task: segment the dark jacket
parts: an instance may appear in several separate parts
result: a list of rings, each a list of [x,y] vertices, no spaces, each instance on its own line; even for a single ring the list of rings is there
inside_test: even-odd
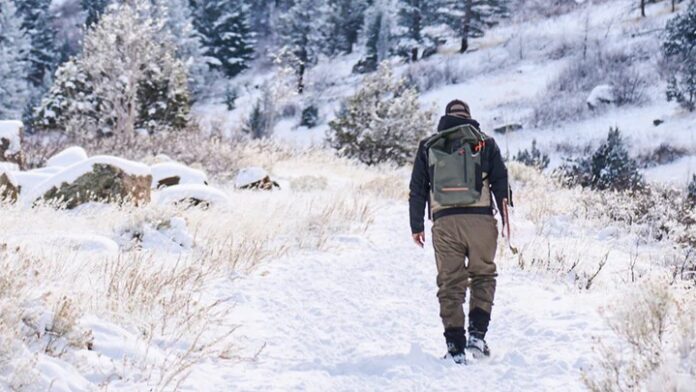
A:
[[[424,213],[430,197],[432,168],[428,165],[428,155],[424,145],[427,139],[420,142],[416,156],[410,183],[409,203],[410,207],[410,224],[412,233],[424,232]],[[488,173],[488,179],[493,196],[497,206],[502,206],[503,199],[508,198],[509,183],[507,169],[504,163],[498,146],[493,138],[488,137],[485,142],[485,146],[481,152],[481,161],[482,171]],[[452,128],[456,126],[470,124],[480,129],[479,123],[474,120],[446,115],[439,120],[438,132]],[[446,215],[475,213],[492,214],[495,208],[491,204],[490,208],[482,208],[465,207],[448,209]],[[433,216],[434,221],[440,216]],[[502,212],[500,217],[504,220]]]

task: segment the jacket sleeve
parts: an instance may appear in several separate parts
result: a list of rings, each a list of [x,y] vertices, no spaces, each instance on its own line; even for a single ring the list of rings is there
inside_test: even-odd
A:
[[[494,139],[490,138],[488,142],[491,148],[490,161],[490,171],[488,175],[490,186],[504,225],[506,223],[505,218],[502,210],[503,200],[509,197],[509,187],[508,172],[505,164],[502,158],[501,152]],[[509,200],[507,201],[510,203],[513,201]]]
[[[426,152],[424,147],[425,141],[422,141],[419,145],[414,164],[410,182],[409,203],[410,226],[412,233],[419,233],[424,231],[424,217],[427,200],[430,192],[430,182]]]

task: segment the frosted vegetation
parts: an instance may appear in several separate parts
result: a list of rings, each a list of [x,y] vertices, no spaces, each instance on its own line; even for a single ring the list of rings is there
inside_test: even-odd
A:
[[[371,390],[439,388],[471,382],[488,390],[691,390],[696,383],[696,146],[694,135],[696,87],[696,5],[695,1],[451,0],[209,0],[0,0],[0,120],[24,120],[25,132],[21,139],[14,122],[0,122],[0,363],[0,389],[21,390]],[[514,192],[512,249],[501,239],[498,251],[501,296],[491,326],[492,361],[463,369],[442,364],[443,347],[435,300],[434,261],[409,243],[406,214],[408,175],[417,141],[431,133],[444,104],[455,98],[467,100],[485,132],[495,137],[508,161]],[[48,190],[90,172],[97,164],[111,164],[130,174],[152,175],[150,202],[86,203],[74,206],[42,198]]]

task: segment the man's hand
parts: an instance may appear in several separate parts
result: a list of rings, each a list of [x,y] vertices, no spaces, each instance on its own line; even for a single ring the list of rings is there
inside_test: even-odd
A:
[[[420,247],[423,248],[425,243],[425,233],[423,232],[418,233],[412,234],[413,241]]]

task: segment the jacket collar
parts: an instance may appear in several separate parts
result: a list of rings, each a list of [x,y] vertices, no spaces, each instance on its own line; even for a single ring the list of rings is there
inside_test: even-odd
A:
[[[439,133],[440,132],[457,126],[466,125],[471,125],[480,130],[480,125],[476,120],[470,119],[466,119],[461,117],[449,115],[441,116],[437,129]]]

